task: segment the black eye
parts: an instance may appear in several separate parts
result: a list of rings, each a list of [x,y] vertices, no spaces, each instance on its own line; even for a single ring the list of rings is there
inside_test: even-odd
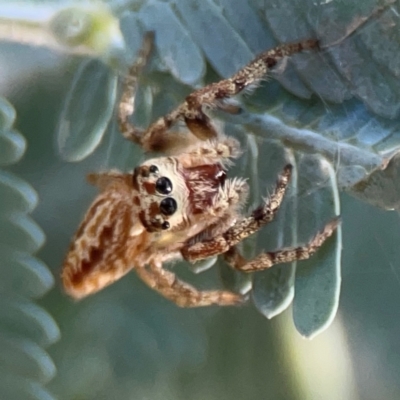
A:
[[[161,226],[162,229],[164,230],[169,229],[170,225],[168,221],[164,221]]]
[[[159,171],[157,166],[153,165],[152,164],[149,168],[150,173],[158,173]]]
[[[172,184],[170,180],[168,178],[164,177],[160,177],[156,182],[156,189],[159,193],[163,194],[167,194],[171,193],[172,189]]]
[[[165,215],[170,215],[174,214],[177,208],[177,204],[175,200],[171,197],[166,197],[168,198],[163,199],[160,204],[160,211]]]

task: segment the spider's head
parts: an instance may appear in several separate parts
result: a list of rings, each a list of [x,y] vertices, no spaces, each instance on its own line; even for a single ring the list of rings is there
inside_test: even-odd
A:
[[[184,210],[188,208],[188,190],[186,186],[184,178],[178,170],[177,160],[172,157],[162,157],[155,159],[149,160],[142,164],[134,170],[133,178],[133,186],[138,195],[134,198],[134,202],[139,208],[138,216],[145,229],[150,232],[165,231],[187,222],[185,216]]]

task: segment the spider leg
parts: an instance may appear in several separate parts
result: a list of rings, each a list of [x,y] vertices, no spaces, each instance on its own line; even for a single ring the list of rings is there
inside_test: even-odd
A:
[[[154,39],[154,32],[147,32],[144,37],[142,47],[139,51],[136,61],[130,68],[123,84],[123,88],[121,98],[118,107],[118,123],[121,134],[127,139],[141,145],[144,131],[137,128],[132,124],[130,123],[129,118],[134,112],[134,107],[135,93],[139,77],[148,61],[153,47]]]
[[[199,140],[191,135],[178,132],[166,132],[166,129],[162,130],[153,129],[152,135],[148,135],[146,131],[135,127],[129,120],[134,111],[135,93],[139,77],[147,63],[151,53],[154,43],[154,32],[147,32],[144,37],[142,45],[134,64],[130,68],[122,86],[122,93],[118,108],[118,113],[117,117],[120,133],[127,139],[143,147],[145,151],[160,152],[169,152],[171,153],[178,152],[197,142]]]
[[[235,269],[245,272],[254,272],[267,269],[273,266],[273,265],[301,260],[305,260],[311,257],[333,233],[340,222],[340,218],[337,217],[325,225],[324,229],[316,234],[306,245],[292,248],[287,248],[271,252],[266,252],[259,255],[252,260],[247,262],[246,261],[235,248],[230,249],[225,257],[226,261]]]
[[[223,290],[213,290],[201,291],[189,284],[181,280],[172,272],[162,268],[162,265],[156,262],[152,262],[149,267],[144,267],[136,268],[136,271],[140,278],[151,288],[157,291],[163,296],[181,307],[200,307],[214,305],[227,306],[241,304],[246,300],[246,297],[240,294]]]
[[[188,96],[183,104],[170,113],[160,118],[150,126],[144,134],[143,143],[151,143],[154,137],[159,137],[173,125],[178,119],[183,119],[191,132],[199,139],[204,140],[217,137],[217,132],[209,118],[203,111],[203,105],[207,105],[211,106],[220,104],[225,99],[234,96],[249,86],[256,83],[266,75],[268,71],[279,62],[283,58],[304,50],[318,48],[318,41],[312,39],[296,43],[284,44],[275,48],[262,53],[247,65],[231,77],[209,85],[201,89],[197,90]],[[225,109],[223,105],[219,108]]]
[[[213,202],[213,205],[208,209],[209,214],[221,218],[228,213],[230,217],[234,217],[236,208],[237,209],[246,201],[248,194],[248,190],[249,190],[247,182],[243,179],[237,178],[226,180],[224,186],[220,190]]]
[[[275,189],[269,198],[248,217],[237,222],[223,233],[211,239],[192,244],[189,242],[187,246],[182,249],[182,254],[185,259],[191,262],[227,252],[230,248],[256,232],[262,227],[272,221],[282,202],[291,176],[292,166],[287,164],[284,169],[282,174],[279,178]]]
[[[223,257],[226,263],[231,267],[235,269],[241,270],[243,266],[247,264],[248,262],[242,255],[238,249],[237,246],[232,246],[228,251],[223,254]]]
[[[218,140],[198,141],[195,146],[189,147],[188,150],[177,156],[181,164],[186,168],[192,168],[198,166],[215,164],[220,163],[224,165],[229,165],[231,159],[238,158],[241,154],[239,141],[231,137],[221,136]],[[185,135],[191,137],[193,135]]]
[[[239,112],[239,107],[224,105],[223,100],[237,94],[250,85],[257,82],[273,67],[283,58],[303,50],[317,48],[319,43],[315,40],[308,40],[297,43],[284,44],[261,54],[230,78],[211,84],[190,94],[182,104],[170,113],[158,119],[145,131],[136,128],[128,121],[134,110],[134,94],[139,74],[145,65],[150,54],[153,42],[153,33],[147,33],[144,39],[142,48],[136,61],[130,69],[123,86],[123,92],[118,109],[118,119],[120,131],[124,137],[140,145],[147,151],[166,151],[177,146],[177,142],[181,142],[180,147],[193,143],[193,139],[188,135],[178,134],[178,138],[174,137],[176,133],[167,134],[167,130],[179,119],[183,119],[189,129],[195,137],[201,140],[216,138],[218,135],[208,116],[203,111],[203,105],[216,106],[228,112]]]
[[[132,174],[123,173],[117,170],[109,170],[111,171],[106,171],[95,173],[89,173],[86,178],[89,183],[99,188],[101,191],[104,190],[113,184],[116,185],[124,184],[128,187],[131,187]]]
[[[187,249],[190,249],[198,243],[208,242],[212,238],[220,236],[230,228],[237,218],[237,211],[247,198],[248,190],[248,186],[246,180],[234,178],[226,180],[224,186],[219,189],[219,193],[213,198],[213,204],[207,207],[208,220],[209,222],[206,228],[185,242],[181,251],[184,258],[187,258]],[[195,206],[202,207],[204,202],[200,198],[197,205],[194,201]]]

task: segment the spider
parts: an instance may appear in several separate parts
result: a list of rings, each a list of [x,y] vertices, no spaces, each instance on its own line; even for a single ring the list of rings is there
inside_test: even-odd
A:
[[[155,122],[145,131],[139,130],[128,121],[134,110],[134,93],[138,78],[151,52],[154,35],[147,33],[135,64],[128,71],[118,109],[119,128],[124,137],[142,146],[145,151],[164,152],[170,155],[148,160],[128,174],[114,170],[89,175],[87,179],[101,190],[91,205],[72,242],[63,267],[62,278],[66,293],[78,299],[96,292],[120,278],[133,269],[148,286],[181,307],[197,307],[215,304],[223,306],[239,304],[246,300],[246,295],[225,290],[211,290],[201,291],[181,280],[171,271],[163,268],[164,263],[183,259],[192,262],[221,254],[232,267],[240,271],[249,272],[264,270],[276,264],[309,258],[335,230],[339,222],[338,218],[333,219],[304,246],[262,253],[251,261],[244,260],[236,245],[271,221],[279,209],[291,176],[292,167],[286,164],[271,195],[246,218],[241,212],[248,193],[248,186],[245,180],[240,178],[227,179],[226,173],[233,160],[240,156],[240,146],[237,140],[219,133],[203,110],[203,106],[227,107],[223,101],[262,79],[279,60],[299,51],[318,48],[317,40],[308,40],[292,44],[284,44],[261,54],[230,78],[207,86],[191,93],[178,108]],[[179,120],[184,120],[190,132],[172,132],[168,129]]]

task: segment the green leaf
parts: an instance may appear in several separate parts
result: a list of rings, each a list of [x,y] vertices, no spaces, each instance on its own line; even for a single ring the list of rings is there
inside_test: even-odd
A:
[[[52,400],[53,398],[42,386],[54,377],[56,369],[52,360],[43,348],[57,341],[60,334],[57,325],[47,312],[30,301],[29,297],[40,297],[53,286],[54,280],[49,270],[42,262],[31,255],[43,245],[45,236],[38,224],[28,215],[37,206],[38,196],[30,185],[14,174],[0,170],[0,290],[2,301],[0,309],[0,363],[3,370],[0,379],[0,398],[9,399],[21,399]],[[25,152],[26,144],[25,138],[18,132],[13,129],[15,118],[15,111],[8,102],[0,98],[0,165],[14,163],[20,159]]]
[[[19,213],[14,213],[5,219],[0,219],[2,227],[0,231],[0,243],[9,246],[17,248],[28,252],[29,253],[35,252],[45,243],[45,236],[42,230],[30,217],[25,214]]]
[[[14,211],[31,212],[37,206],[38,200],[37,194],[30,185],[15,175],[3,170],[0,170],[0,203],[2,206],[0,209],[0,214],[9,214]]]
[[[341,227],[339,226],[333,236],[327,240],[324,244],[309,260],[298,262],[297,266],[295,284],[295,295],[293,305],[293,317],[296,328],[305,337],[312,338],[328,327],[335,317],[338,308],[341,279],[341,256],[342,244]],[[298,237],[304,238],[306,233],[311,238],[316,231],[322,229],[321,218],[324,224],[340,213],[340,207],[335,172],[329,163],[319,156],[300,156],[299,169],[304,172],[299,177],[298,195],[300,195],[299,204],[300,215],[297,223],[298,229]]]
[[[17,338],[4,337],[0,335],[0,347],[2,351],[0,354],[0,362],[2,365],[6,364],[8,373],[13,373],[44,383],[46,383],[54,377],[56,370],[54,364],[48,354],[39,346],[34,342],[30,340]]]
[[[60,118],[57,134],[57,142],[59,151],[63,159],[70,161],[78,161],[84,158],[94,150],[98,146],[102,139],[113,113],[116,94],[116,89],[117,77],[98,61],[94,60],[83,61],[76,73],[68,93],[66,97]]]

